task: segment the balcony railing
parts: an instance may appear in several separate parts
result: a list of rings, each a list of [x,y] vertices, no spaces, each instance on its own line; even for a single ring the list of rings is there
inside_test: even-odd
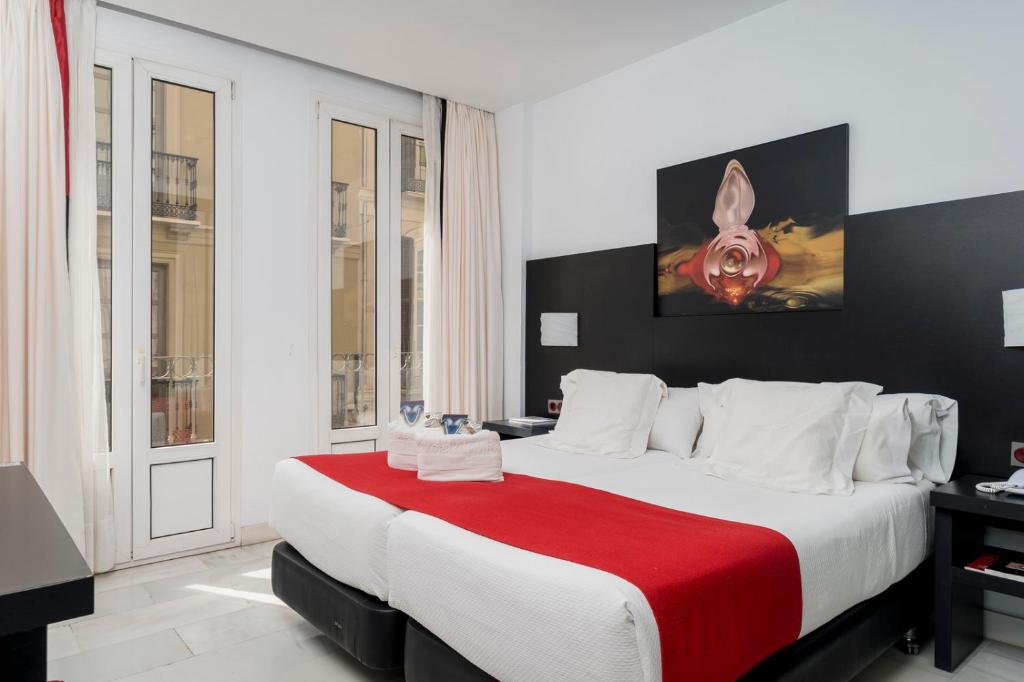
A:
[[[111,144],[104,142],[97,142],[97,210],[102,211],[110,211],[112,205]]]
[[[401,181],[403,192],[411,192],[424,193],[426,177],[426,159],[422,144],[418,144],[415,138],[402,136],[401,141],[402,148],[401,153],[402,164]]]
[[[195,221],[197,217],[197,158],[161,152],[153,152],[151,164],[152,170],[152,214],[155,216]]]
[[[331,208],[331,221],[332,237],[339,239],[347,239],[348,185],[348,183],[332,181]]]
[[[374,411],[376,398],[375,389],[376,371],[374,354],[332,354],[332,423],[334,428],[367,425],[363,416]],[[400,356],[400,367],[402,392],[401,400],[422,399],[422,377],[423,359],[422,352],[402,352]]]
[[[201,401],[207,408],[213,386],[213,358],[208,355],[198,356],[156,356],[152,358],[151,381],[151,446],[156,447],[174,444],[195,442],[197,410]]]
[[[151,200],[153,216],[193,221],[197,220],[197,158],[160,152],[153,152],[151,163]],[[112,166],[111,143],[97,141],[97,210],[110,211],[112,207]]]

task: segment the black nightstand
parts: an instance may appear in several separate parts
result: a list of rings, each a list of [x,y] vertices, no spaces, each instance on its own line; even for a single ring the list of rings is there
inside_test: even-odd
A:
[[[968,570],[963,566],[985,553],[984,532],[989,527],[1024,532],[1024,497],[1005,494],[979,493],[975,488],[976,483],[997,480],[993,477],[969,475],[931,491],[931,502],[935,509],[935,666],[950,673],[967,657],[982,640],[982,593],[986,590],[1024,597],[1024,583]]]
[[[527,437],[545,434],[554,428],[555,423],[553,422],[537,425],[533,425],[511,422],[507,420],[495,420],[493,421],[485,421],[481,424],[484,429],[498,432],[501,440]]]

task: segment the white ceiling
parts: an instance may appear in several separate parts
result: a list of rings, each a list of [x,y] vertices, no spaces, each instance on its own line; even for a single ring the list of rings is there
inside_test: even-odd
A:
[[[173,0],[106,0],[110,4],[366,76],[495,111],[518,102],[535,101],[567,89],[776,4],[783,0]]]

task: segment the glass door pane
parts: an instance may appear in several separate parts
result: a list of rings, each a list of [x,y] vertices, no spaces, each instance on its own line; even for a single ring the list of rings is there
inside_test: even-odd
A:
[[[112,160],[112,72],[110,68],[95,66],[94,73],[96,131],[97,185],[97,257],[101,314],[102,348],[108,423],[108,438],[107,449],[110,450],[112,416],[112,324],[113,302],[112,277],[113,250],[112,239]]]
[[[214,326],[215,136],[214,93],[208,91],[153,79],[151,127],[151,335],[150,440],[152,447],[209,442],[214,439]]]
[[[331,123],[331,280],[330,314],[331,324],[331,422],[334,429],[376,425],[376,298],[377,130],[333,119]]]
[[[426,170],[425,146],[423,140],[411,136],[401,135],[401,203],[400,276],[401,328],[400,379],[401,401],[423,400],[423,341],[424,281],[423,277],[424,233],[424,209]]]

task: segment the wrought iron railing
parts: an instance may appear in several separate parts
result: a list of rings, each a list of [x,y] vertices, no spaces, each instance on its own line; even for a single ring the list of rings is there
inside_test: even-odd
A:
[[[153,216],[175,218],[192,221],[197,219],[197,158],[161,152],[153,152],[151,163],[151,199]],[[111,144],[106,142],[97,142],[97,210],[110,211],[112,207],[112,165]]]
[[[347,236],[347,232],[348,194],[347,196],[348,183],[332,181],[331,208],[331,221],[332,237],[344,240]]]
[[[97,210],[102,211],[110,211],[112,206],[112,159],[111,155],[112,151],[111,144],[104,142],[97,142]]]
[[[367,354],[353,353],[332,354],[331,362],[332,372],[332,428],[344,428],[372,424],[375,420],[366,418],[368,414],[372,414],[375,404],[375,355],[371,353]]]
[[[402,135],[401,142],[402,147],[401,154],[402,163],[401,182],[403,192],[413,192],[424,193],[427,167],[425,155],[422,144],[415,138]]]
[[[345,353],[332,355],[332,428],[342,428],[372,424],[376,420],[366,418],[374,413],[376,396],[375,387],[376,371],[374,354]],[[401,374],[402,400],[422,399],[422,377],[423,359],[422,352],[403,352],[400,356],[399,370]]]
[[[213,379],[213,357],[208,355],[196,356],[156,356],[152,358],[151,373],[151,446],[156,447],[167,445],[196,442],[196,412],[201,393],[208,401],[212,395]]]
[[[154,216],[165,217],[193,221],[197,218],[197,158],[193,157],[153,151],[151,166],[152,189],[151,194],[152,212]]]

